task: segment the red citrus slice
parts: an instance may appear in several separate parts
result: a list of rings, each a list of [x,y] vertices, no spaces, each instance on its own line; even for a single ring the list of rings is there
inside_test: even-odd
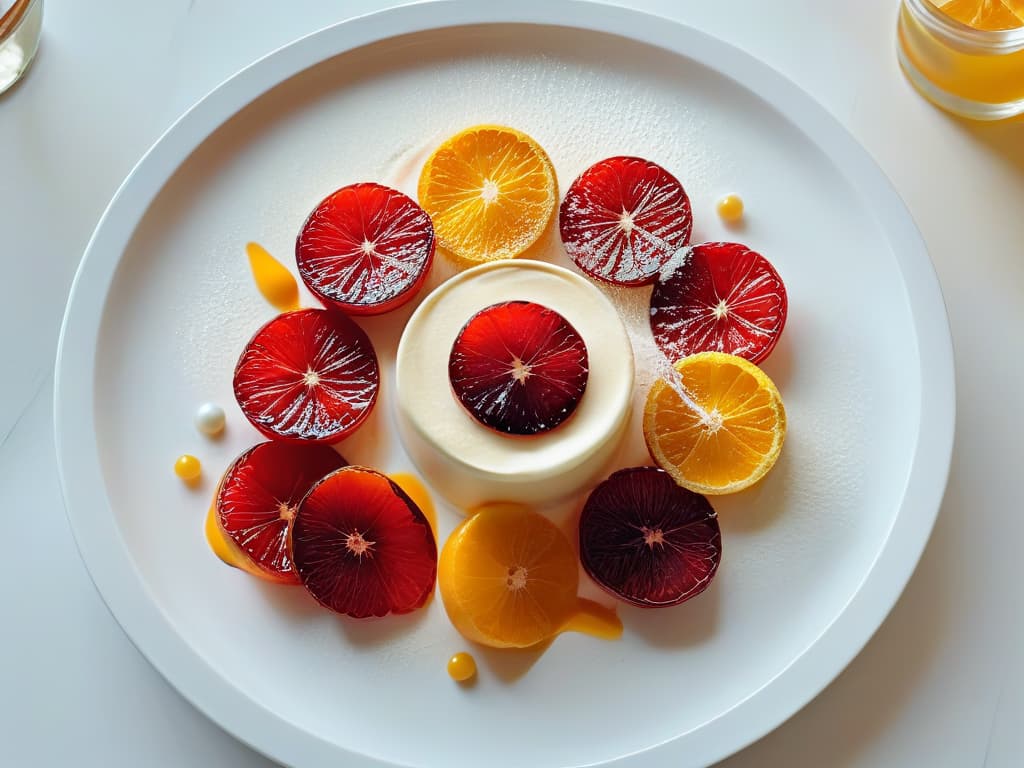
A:
[[[560,207],[559,224],[561,238],[569,255],[579,268],[592,277],[620,285],[639,285],[651,282],[665,263],[689,241],[692,225],[690,202],[681,183],[663,168],[649,161],[633,157],[613,157],[594,164],[572,183]]]
[[[716,572],[722,552],[720,530],[716,515],[707,499],[677,485],[665,471],[651,466],[619,470],[593,490],[584,506],[579,523],[580,554],[584,569],[603,588],[620,599],[641,607],[658,607],[676,605],[690,599],[706,589]]]
[[[417,203],[399,191],[374,183],[360,183],[341,188],[322,201],[308,217],[296,241],[296,256],[299,273],[307,287],[327,306],[352,314],[363,315],[383,313],[402,305],[414,296],[425,280],[434,254],[434,230],[430,218]]]
[[[215,501],[217,526],[256,568],[250,570],[274,582],[299,584],[298,575],[293,568],[288,548],[289,529],[299,503],[313,485],[329,473],[346,465],[345,460],[329,446],[317,444],[292,444],[280,442],[265,442],[248,449],[233,462],[222,478]]]
[[[531,435],[551,430],[570,417],[584,394],[588,378],[588,356],[585,343],[573,326],[557,312],[538,304],[524,301],[511,301],[493,305],[478,312],[463,327],[455,341],[449,359],[449,377],[455,396],[475,419],[494,430],[515,435]]]
[[[293,523],[291,545],[295,568],[306,588],[326,608],[357,618],[406,613],[423,606],[434,589],[437,566],[437,548],[429,523],[414,501],[395,483],[379,472],[365,467],[349,466],[332,473],[316,484],[301,503]]]
[[[696,245],[674,270],[659,277],[651,296],[651,326],[656,342],[672,362],[697,352],[714,351],[737,355],[756,364],[767,357],[774,348],[782,332],[787,317],[787,295],[782,279],[767,259],[742,244],[716,242]]]
[[[258,330],[241,355],[234,373],[234,391],[241,410],[254,426],[267,437],[292,441],[337,442],[358,427],[369,414],[376,400],[379,382],[378,364],[372,344],[362,329],[341,313],[316,309],[306,309],[279,315]]]

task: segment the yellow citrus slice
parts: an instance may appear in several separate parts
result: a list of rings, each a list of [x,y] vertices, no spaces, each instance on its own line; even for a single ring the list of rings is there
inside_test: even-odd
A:
[[[657,464],[671,474],[679,485],[701,494],[718,495],[740,491],[756,483],[771,469],[779,455],[786,432],[786,418],[780,394],[771,379],[755,365],[740,357],[718,352],[702,352],[679,360],[674,366],[680,378],[671,384],[661,379],[650,389],[644,411],[643,433],[651,454]]]
[[[468,639],[495,648],[526,648],[547,640],[565,627],[577,612],[578,569],[576,556],[566,536],[549,520],[521,505],[504,503],[487,505],[461,523],[451,534],[439,556],[438,581],[444,606],[455,628]]]
[[[463,263],[470,264],[515,257],[535,243],[549,224],[557,201],[557,185],[554,169],[546,153],[534,139],[515,129],[491,125],[482,125],[467,129],[448,139],[429,157],[421,173],[418,188],[419,202],[432,219],[438,244]]]
[[[950,0],[944,3],[940,0],[936,3],[944,14],[974,29],[989,31],[1011,29],[1024,26],[1024,3],[1020,0]]]

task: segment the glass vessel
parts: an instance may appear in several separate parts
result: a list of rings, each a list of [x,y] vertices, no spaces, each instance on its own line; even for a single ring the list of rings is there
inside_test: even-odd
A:
[[[901,0],[898,28],[898,52],[900,64],[909,80],[927,98],[945,110],[974,120],[998,120],[1024,114],[1024,18],[1014,15],[1024,13],[1021,0],[957,0],[935,4],[927,0]],[[996,8],[999,15],[982,16]],[[1009,28],[978,28],[1004,25]],[[955,12],[964,22],[953,17]]]
[[[37,50],[42,24],[43,0],[16,0],[12,3],[0,1],[0,79],[0,93],[4,92],[20,78],[29,66]]]

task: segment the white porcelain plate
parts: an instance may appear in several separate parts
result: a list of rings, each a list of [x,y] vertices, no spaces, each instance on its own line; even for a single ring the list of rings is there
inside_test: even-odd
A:
[[[751,57],[691,29],[625,9],[566,2],[475,3],[458,1],[400,8],[329,28],[273,53],[222,85],[176,123],[133,170],[100,222],[73,284],[57,364],[56,437],[68,515],[88,568],[117,619],[140,649],[180,692],[231,733],[281,762],[298,766],[700,766],[723,757],[771,730],[817,694],[854,656],[882,621],[917,563],[940,502],[951,451],[954,401],[951,347],[940,292],[925,249],[902,203],[864,151],[808,96]],[[238,411],[230,391],[231,368],[245,340],[274,312],[258,295],[247,272],[244,242],[257,240],[289,265],[297,229],[314,204],[337,186],[372,179],[412,191],[423,153],[456,130],[482,121],[509,124],[533,134],[553,158],[562,190],[590,163],[614,154],[645,155],[677,174],[694,202],[695,240],[740,239],[770,257],[787,283],[790,307],[788,328],[765,368],[783,391],[790,434],[778,466],[763,483],[743,494],[714,501],[723,525],[724,560],[707,593],[673,610],[621,609],[625,636],[614,644],[579,635],[562,635],[543,654],[505,655],[478,650],[479,682],[466,690],[446,678],[445,659],[466,645],[448,624],[438,600],[415,616],[367,623],[342,620],[317,608],[302,590],[268,586],[220,564],[206,548],[200,528],[219,471],[257,436]],[[391,345],[407,310],[365,323],[386,366],[377,415],[341,449],[349,459],[392,471],[410,468],[392,429]],[[225,439],[209,442],[191,426],[194,408],[209,399],[229,409]],[[715,215],[716,198],[739,192],[749,210],[743,230],[727,231]],[[200,490],[186,489],[170,471],[177,454],[197,454],[208,468]],[[459,518],[450,508],[440,509],[442,536]],[[565,263],[555,235],[545,245],[549,258]]]

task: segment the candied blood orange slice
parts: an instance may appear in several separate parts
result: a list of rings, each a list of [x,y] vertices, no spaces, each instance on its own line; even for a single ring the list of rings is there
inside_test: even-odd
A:
[[[327,307],[358,315],[379,314],[396,308],[412,298],[425,281],[434,253],[434,230],[430,218],[418,204],[401,192],[376,183],[360,183],[341,188],[323,200],[307,218],[296,240],[296,257],[299,273],[306,285]]]
[[[696,245],[675,269],[660,276],[654,287],[650,301],[650,321],[655,340],[667,357],[673,361],[697,352],[714,351],[736,355],[756,363],[766,358],[774,348],[785,325],[788,307],[786,290],[779,274],[763,256],[738,243],[713,242]]]
[[[581,561],[586,571],[601,587],[622,600],[643,607],[659,607],[677,605],[704,591],[716,573],[722,553],[720,529],[715,512],[706,498],[677,485],[668,473],[655,467],[639,467],[617,471],[595,489],[585,503],[579,523]]]
[[[437,548],[429,522],[415,503],[399,486],[384,475],[367,467],[349,466],[330,474],[314,486],[299,506],[292,528],[291,550],[295,568],[303,584],[318,602],[332,610],[358,619],[410,612],[424,605],[434,588],[437,568]]]
[[[568,321],[555,311],[536,303],[524,301],[511,301],[492,305],[475,314],[461,330],[453,345],[449,359],[449,377],[455,396],[475,419],[494,430],[515,435],[531,435],[551,430],[571,416],[585,392],[589,373],[587,348],[582,338]]]
[[[279,315],[260,328],[244,349],[234,372],[234,391],[241,410],[253,425],[267,437],[292,441],[337,442],[358,427],[368,416],[376,400],[379,383],[379,371],[375,352],[365,332],[351,320],[339,312],[315,309],[306,309]]]
[[[496,648],[529,647],[548,639],[563,629],[577,612],[578,565],[571,543],[551,521],[523,506],[509,503],[492,503],[481,508],[453,531],[442,550],[438,578],[443,603],[453,625],[467,639]]]
[[[560,207],[559,226],[562,241],[569,255],[579,268],[592,277],[619,285],[639,285],[651,282],[672,256],[689,242],[692,220],[690,201],[681,183],[664,168],[641,158],[620,156],[606,159],[591,166],[572,183]]]
[[[329,446],[318,444],[297,444],[271,441],[259,444],[242,453],[226,471],[220,483],[215,500],[216,521],[219,530],[235,544],[237,549],[255,568],[246,569],[271,581],[298,585],[299,579],[292,565],[288,545],[289,529],[299,503],[313,485],[328,474],[346,465],[345,460]]]

